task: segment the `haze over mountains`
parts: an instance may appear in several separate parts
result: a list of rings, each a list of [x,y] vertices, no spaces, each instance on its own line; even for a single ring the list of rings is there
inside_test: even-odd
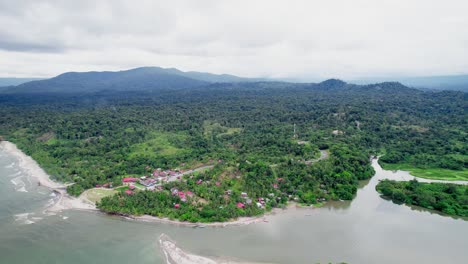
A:
[[[15,86],[24,83],[37,80],[41,80],[43,78],[7,78],[9,77],[1,78],[0,76],[0,87],[11,86]]]
[[[212,85],[214,83],[251,83],[255,82],[264,85],[267,83],[279,85],[308,85],[316,88],[329,89],[355,86],[336,79],[327,80],[317,84],[309,83],[289,83],[271,79],[253,78],[246,78],[225,74],[220,75],[200,72],[184,72],[174,68],[148,67],[142,67],[128,70],[112,72],[113,71],[93,72],[68,72],[49,79],[28,81],[14,86],[0,87],[0,92],[9,94],[24,93],[92,93],[102,91],[150,91],[164,89],[183,89],[200,87]],[[450,90],[457,90],[468,91],[468,76],[448,76],[446,77],[420,78],[409,78],[401,81],[407,86],[420,88]],[[379,85],[374,83],[382,82],[385,79],[368,79],[356,81],[359,84],[363,84],[377,88],[384,86],[407,88],[403,85],[395,82],[385,82]]]
[[[392,81],[396,81],[401,83],[407,86],[418,88],[428,89],[443,90],[451,90],[468,91],[468,75],[451,75],[447,76],[439,76],[417,77],[393,78],[370,78],[355,80],[350,81],[357,84],[369,84],[379,82]]]

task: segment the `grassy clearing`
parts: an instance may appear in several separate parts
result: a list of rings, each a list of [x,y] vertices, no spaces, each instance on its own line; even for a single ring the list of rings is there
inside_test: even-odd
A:
[[[230,136],[234,134],[242,132],[242,128],[231,128],[223,126],[220,124],[216,122],[208,121],[204,121],[203,125],[204,131],[204,136],[208,138],[210,138],[214,136],[217,137],[223,137]]]
[[[460,180],[468,180],[468,170],[466,169],[458,171],[459,170],[453,170],[437,168],[429,168],[425,169],[412,167],[411,165],[407,164],[390,164],[381,162],[382,167],[387,170],[400,170],[409,171],[411,175],[422,178],[438,180],[453,180],[451,181]]]
[[[102,198],[113,195],[114,194],[118,192],[116,190],[108,189],[94,188],[87,191],[83,194],[88,200],[95,203],[100,201]]]
[[[142,190],[146,189],[146,187],[139,183],[136,182],[132,184],[134,185],[134,186],[140,189],[144,189]]]
[[[122,186],[115,188],[116,191],[121,192],[122,192],[129,189],[129,187],[127,186]]]
[[[130,152],[129,157],[132,158],[136,156],[156,157],[157,156],[165,156],[165,157],[177,155],[182,153],[187,150],[183,148],[184,142],[187,137],[183,134],[170,133],[158,132],[153,132],[150,137],[150,139],[142,143],[133,145]]]

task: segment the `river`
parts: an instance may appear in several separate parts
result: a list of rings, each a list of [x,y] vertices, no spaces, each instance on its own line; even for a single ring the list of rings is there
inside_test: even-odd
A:
[[[54,196],[48,189],[41,187],[18,166],[16,159],[4,152],[0,152],[0,263],[165,263],[164,256],[158,248],[158,238],[163,232],[176,241],[178,246],[194,254],[217,257],[228,256],[247,261],[278,263],[327,263],[331,262],[364,263],[465,263],[468,259],[468,221],[441,215],[429,211],[396,204],[381,198],[375,190],[378,180],[384,178],[407,179],[408,173],[382,170],[374,159],[373,164],[377,174],[370,180],[362,182],[355,199],[351,202],[332,202],[319,209],[291,209],[278,214],[266,216],[269,222],[224,228],[190,228],[158,223],[136,222],[98,213],[70,210],[55,214],[48,214],[43,212],[47,205],[53,202]]]

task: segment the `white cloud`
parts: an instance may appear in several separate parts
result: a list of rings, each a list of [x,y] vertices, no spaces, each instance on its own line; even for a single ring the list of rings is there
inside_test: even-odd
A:
[[[0,76],[52,76],[66,71],[113,70],[142,66],[176,67],[182,69],[234,74],[245,76],[292,77],[307,79],[313,79],[333,77],[346,78],[381,76],[434,75],[468,73],[468,19],[466,15],[468,2],[463,0],[391,0],[268,1],[252,0],[218,1],[146,1],[124,0],[90,1],[0,1]]]

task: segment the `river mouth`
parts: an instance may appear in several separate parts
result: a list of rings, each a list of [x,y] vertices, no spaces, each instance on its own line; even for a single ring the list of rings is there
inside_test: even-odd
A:
[[[468,221],[436,214],[428,210],[420,210],[382,199],[374,188],[378,181],[385,178],[406,180],[406,173],[381,170],[376,160],[372,161],[376,174],[372,179],[361,182],[356,197],[353,201],[338,201],[330,202],[320,208],[292,208],[273,215],[266,216],[267,221],[245,226],[234,226],[226,228],[192,228],[159,223],[143,223],[98,213],[70,210],[52,215],[39,215],[47,202],[54,198],[45,187],[39,187],[24,180],[27,192],[17,191],[15,185],[10,182],[11,178],[23,175],[12,157],[0,151],[0,228],[0,253],[4,263],[145,263],[166,263],[163,254],[158,248],[157,238],[163,233],[171,236],[180,248],[199,256],[227,256],[237,259],[263,263],[340,263],[464,263],[468,257],[466,246],[468,242]]]

